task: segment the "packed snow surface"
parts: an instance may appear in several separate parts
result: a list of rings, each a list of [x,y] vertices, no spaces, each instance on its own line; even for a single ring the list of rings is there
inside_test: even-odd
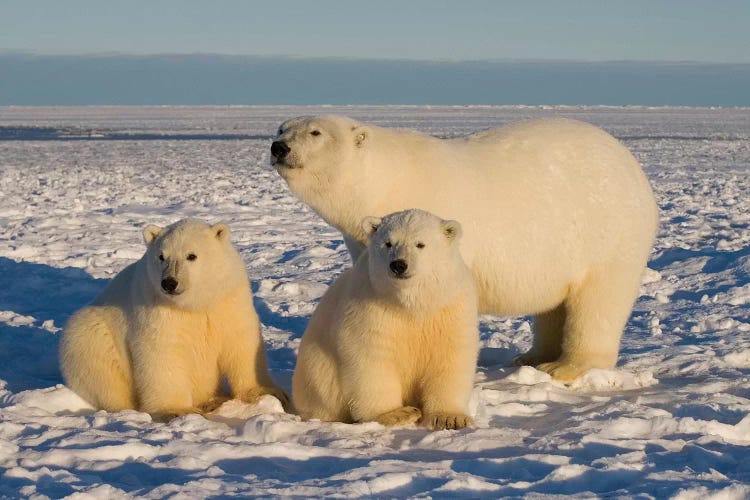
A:
[[[28,108],[8,107],[0,111],[0,497],[157,498],[201,498],[235,496],[354,497],[543,497],[556,495],[695,499],[750,498],[750,109],[523,107],[280,107]],[[386,429],[374,423],[352,425],[301,421],[269,396],[252,406],[230,401],[207,419],[193,414],[163,425],[136,411],[96,412],[62,384],[57,358],[59,334],[68,316],[92,299],[111,277],[143,254],[141,231],[146,223],[167,224],[188,216],[229,223],[250,275],[274,377],[288,389],[300,338],[319,298],[335,277],[351,264],[340,235],[294,197],[269,165],[269,145],[279,123],[292,116],[336,112],[386,126],[415,128],[446,138],[530,117],[567,116],[598,124],[623,141],[642,163],[652,183],[661,209],[661,228],[623,344],[616,371],[592,371],[568,387],[531,368],[510,368],[510,360],[531,345],[530,318],[481,317],[482,348],[472,403],[477,429],[433,432],[413,427]]]

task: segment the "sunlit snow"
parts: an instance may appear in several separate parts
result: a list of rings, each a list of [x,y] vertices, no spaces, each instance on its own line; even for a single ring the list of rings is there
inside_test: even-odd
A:
[[[52,498],[82,492],[94,498],[268,496],[278,495],[299,497],[420,496],[460,498],[564,495],[694,499],[750,497],[750,109],[531,107],[278,107],[184,107],[0,108],[0,497]],[[270,395],[253,406],[230,401],[207,419],[192,414],[162,425],[140,412],[97,413],[62,384],[57,359],[58,338],[68,316],[95,296],[111,277],[143,254],[141,230],[146,223],[167,224],[188,216],[229,223],[251,278],[273,375],[288,390],[299,341],[317,301],[334,278],[351,263],[340,235],[295,198],[269,165],[269,145],[279,123],[292,116],[336,112],[386,126],[415,128],[446,138],[529,117],[556,115],[582,119],[603,127],[624,142],[643,164],[661,207],[661,227],[636,306],[625,333],[616,371],[591,371],[569,387],[534,369],[509,367],[511,358],[531,346],[530,318],[481,317],[482,347],[472,404],[478,429],[432,432],[413,427],[387,429],[375,424],[308,423],[285,413]]]

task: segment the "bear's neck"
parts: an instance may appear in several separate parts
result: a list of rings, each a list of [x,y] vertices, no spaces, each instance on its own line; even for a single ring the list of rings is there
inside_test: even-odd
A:
[[[363,219],[368,216],[382,216],[398,211],[411,208],[405,200],[414,200],[410,193],[414,191],[414,172],[403,167],[403,159],[409,156],[395,132],[387,129],[378,129],[375,137],[367,137],[373,143],[367,144],[350,159],[349,164],[343,168],[353,176],[341,183],[343,191],[337,196],[331,196],[327,201],[329,207],[326,211],[330,218],[322,214],[324,219],[343,233],[363,245],[367,245],[367,236],[361,226]]]

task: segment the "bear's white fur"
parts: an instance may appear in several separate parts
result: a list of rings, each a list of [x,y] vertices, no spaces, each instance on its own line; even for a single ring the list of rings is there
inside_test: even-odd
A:
[[[324,294],[302,338],[293,379],[293,402],[302,419],[349,422],[377,421],[385,425],[399,425],[417,422],[434,429],[461,428],[473,423],[467,412],[479,348],[476,292],[472,276],[459,253],[460,224],[455,221],[446,221],[419,210],[409,210],[381,218],[369,217],[361,223],[364,233],[371,235],[369,246],[351,269],[344,272]],[[401,274],[395,273],[393,265],[401,265]]]
[[[272,155],[272,163],[294,192],[329,223],[341,231],[354,259],[364,248],[368,237],[359,224],[365,215],[382,215],[409,208],[421,208],[444,218],[459,220],[464,229],[461,251],[477,282],[480,312],[506,315],[535,314],[533,347],[516,362],[536,366],[560,380],[571,380],[590,368],[612,368],[616,362],[621,334],[639,290],[640,279],[656,234],[659,213],[648,181],[636,160],[614,137],[591,125],[567,119],[532,120],[485,131],[463,138],[443,140],[412,131],[381,128],[343,117],[325,116],[296,118],[283,123],[275,140],[289,147],[288,155]]]
[[[230,242],[230,229],[224,224],[209,225],[196,219],[185,219],[166,228],[150,225],[143,230],[147,248],[143,257],[120,272],[91,304],[83,308],[70,318],[61,339],[60,352],[61,369],[67,385],[96,408],[108,410],[139,409],[163,420],[187,413],[210,411],[222,402],[221,390],[222,376],[229,382],[232,397],[253,403],[262,394],[272,394],[287,403],[285,394],[274,385],[268,373],[258,317],[254,309],[245,264]]]

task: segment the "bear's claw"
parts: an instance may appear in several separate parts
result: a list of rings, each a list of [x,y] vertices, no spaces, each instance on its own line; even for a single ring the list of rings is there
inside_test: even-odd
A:
[[[443,430],[450,429],[455,430],[475,426],[473,419],[469,416],[461,414],[441,413],[426,414],[420,421],[419,424],[432,430]]]

